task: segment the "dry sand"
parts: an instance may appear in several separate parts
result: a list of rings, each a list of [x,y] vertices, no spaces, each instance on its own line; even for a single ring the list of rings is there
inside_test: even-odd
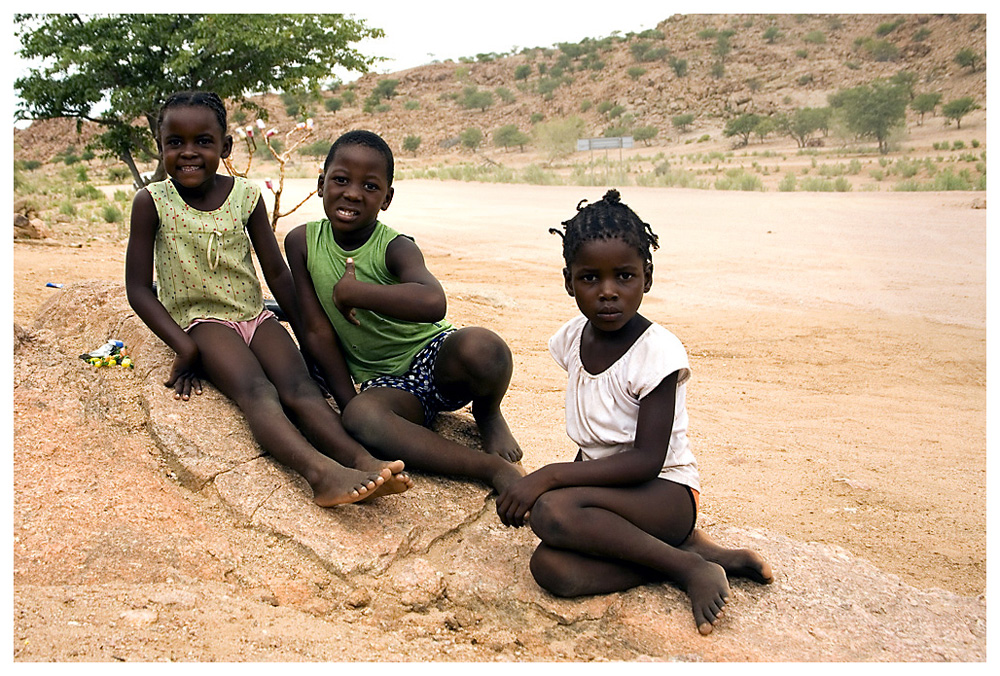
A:
[[[693,376],[689,391],[692,436],[704,483],[702,524],[764,529],[798,540],[835,544],[922,589],[940,588],[970,597],[986,591],[986,210],[972,208],[972,193],[735,193],[624,187],[623,199],[654,227],[663,245],[654,255],[654,283],[641,312],[675,332],[689,349]],[[504,410],[526,453],[527,469],[573,456],[563,430],[563,375],[547,354],[546,339],[577,310],[562,288],[559,239],[546,231],[571,216],[578,199],[600,199],[604,188],[547,187],[400,181],[384,221],[415,238],[450,297],[449,318],[458,325],[484,325],[503,335],[515,353],[515,373]],[[94,279],[121,280],[125,243],[94,241],[79,247],[14,244],[13,321],[29,327],[37,307],[53,292],[44,283]],[[20,546],[26,514],[60,528],[41,484],[28,491],[15,481],[15,586],[78,583],[55,557],[38,557]],[[15,472],[38,473],[32,449],[47,443],[45,433],[15,425]],[[290,228],[321,213],[315,198],[278,226],[279,241]],[[172,518],[197,520],[197,506],[170,504]],[[289,205],[312,187],[309,180],[289,181]],[[137,566],[157,556],[154,543],[133,553]],[[59,443],[73,448],[72,429],[58,432]],[[216,538],[238,538],[218,522]],[[38,659],[73,659],[57,650]],[[91,439],[100,432],[79,430],[76,437]],[[156,467],[136,467],[122,472],[148,473]],[[31,414],[15,402],[15,416]],[[105,499],[128,505],[122,495]]]

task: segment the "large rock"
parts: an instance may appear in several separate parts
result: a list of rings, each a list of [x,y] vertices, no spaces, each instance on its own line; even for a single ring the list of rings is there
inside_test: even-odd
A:
[[[324,509],[313,505],[307,483],[260,452],[235,406],[212,389],[179,407],[162,383],[172,355],[129,310],[122,285],[103,283],[68,285],[41,310],[31,333],[37,341],[47,341],[57,358],[71,359],[110,338],[124,339],[138,363],[133,375],[148,417],[148,430],[177,479],[194,491],[215,490],[240,522],[290,538],[358,591],[345,601],[345,608],[364,608],[374,597],[395,599],[401,614],[442,615],[446,629],[467,632],[476,643],[516,656],[520,647],[543,646],[559,659],[661,659],[691,661],[983,661],[986,657],[986,598],[962,597],[946,591],[917,589],[834,546],[796,541],[768,531],[710,528],[711,535],[727,546],[749,546],[759,551],[773,564],[777,579],[769,587],[735,580],[725,617],[710,637],[697,634],[685,594],[669,585],[648,585],[623,593],[573,600],[554,598],[533,582],[527,565],[537,541],[529,529],[511,530],[499,524],[487,486],[421,474],[409,492],[363,504]],[[465,440],[474,439],[475,431],[466,413],[445,417],[441,432]],[[121,379],[106,379],[102,387],[121,387]]]

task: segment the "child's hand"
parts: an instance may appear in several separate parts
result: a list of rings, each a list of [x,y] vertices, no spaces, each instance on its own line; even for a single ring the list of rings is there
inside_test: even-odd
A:
[[[356,316],[356,312],[353,306],[346,302],[344,298],[348,296],[352,285],[358,284],[356,277],[354,262],[352,258],[347,258],[345,271],[342,277],[333,288],[333,300],[336,307],[350,323],[360,326],[360,322]]]
[[[193,355],[176,355],[173,361],[169,378],[164,384],[167,387],[173,388],[175,392],[175,399],[188,400],[192,391],[199,396],[202,392],[201,380],[196,371],[198,356],[197,352]]]
[[[530,510],[538,498],[549,489],[549,484],[540,471],[535,471],[520,479],[504,490],[497,498],[497,513],[502,522],[507,526],[520,527],[524,525]]]

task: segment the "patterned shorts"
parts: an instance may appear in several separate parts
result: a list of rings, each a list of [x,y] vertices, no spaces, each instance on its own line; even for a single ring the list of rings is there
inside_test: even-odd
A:
[[[424,416],[424,425],[429,426],[440,411],[454,411],[469,403],[472,399],[458,400],[449,399],[441,395],[434,382],[434,370],[441,343],[456,329],[451,329],[443,332],[434,338],[420,351],[415,356],[407,372],[397,376],[379,376],[363,382],[360,387],[361,392],[374,387],[387,387],[401,390],[416,396],[422,405]]]

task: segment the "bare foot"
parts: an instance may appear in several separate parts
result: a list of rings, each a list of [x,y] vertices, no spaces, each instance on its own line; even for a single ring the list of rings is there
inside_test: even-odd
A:
[[[402,493],[413,487],[413,480],[407,473],[402,471],[391,475],[390,479],[380,486],[370,495],[363,499],[366,501],[378,497]]]
[[[704,635],[710,634],[721,615],[729,596],[729,587],[725,571],[719,564],[702,559],[702,563],[687,571],[686,580],[682,585],[689,597],[695,621],[699,632]]]
[[[496,410],[494,414],[477,421],[484,451],[498,456],[512,463],[518,462],[522,458],[523,454],[506,421],[500,412]]]
[[[344,467],[331,460],[324,473],[317,479],[310,482],[313,492],[313,500],[315,504],[324,507],[329,507],[357,502],[369,497],[393,475],[387,466],[378,471],[364,471]]]
[[[498,494],[502,493],[506,488],[527,474],[520,463],[512,463],[497,457],[496,468],[488,481]]]
[[[706,560],[721,565],[729,576],[744,577],[762,584],[769,584],[774,581],[771,566],[757,553],[748,549],[731,549],[725,548],[715,542],[701,529],[695,529],[689,538],[681,545],[680,549],[696,553]]]

